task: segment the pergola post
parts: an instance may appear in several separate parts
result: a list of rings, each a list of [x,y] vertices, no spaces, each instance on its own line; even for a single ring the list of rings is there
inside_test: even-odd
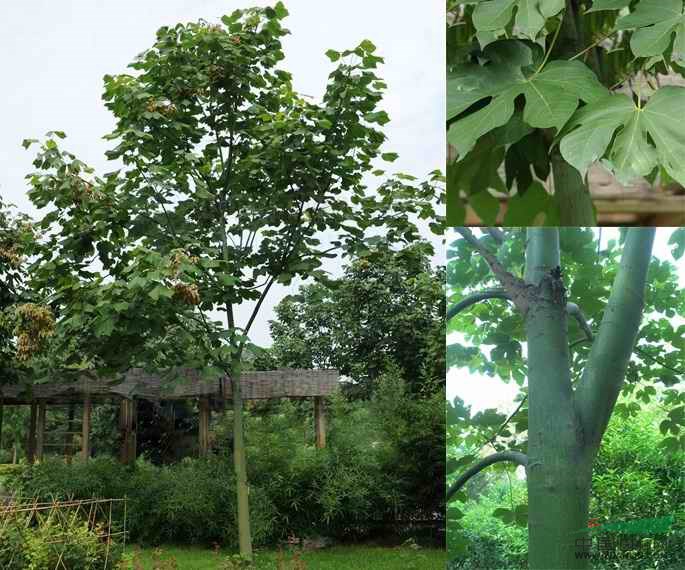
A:
[[[69,465],[72,461],[73,451],[73,439],[74,425],[75,405],[73,402],[68,405],[67,430],[64,436],[64,447],[63,452],[65,460]]]
[[[136,435],[135,431],[136,411],[137,406],[135,400],[129,399],[122,399],[120,406],[120,429],[122,440],[120,454],[120,461],[126,465],[136,460]]]
[[[82,443],[81,456],[84,461],[88,460],[91,454],[90,439],[91,416],[92,410],[92,401],[90,395],[86,395],[84,402],[82,422]]]
[[[2,435],[4,419],[4,398],[0,398],[0,450],[2,450]]]
[[[314,399],[314,415],[315,429],[316,447],[321,449],[326,447],[326,427],[325,404],[323,396],[316,396]]]
[[[36,432],[36,459],[38,462],[42,462],[44,455],[45,432],[46,414],[46,405],[44,401],[38,403],[38,410]]]
[[[29,464],[35,463],[36,445],[36,434],[37,412],[37,403],[31,403],[30,410],[30,421],[27,445],[27,459]]]
[[[207,456],[209,451],[209,435],[210,415],[211,413],[209,399],[208,397],[201,397],[199,400],[199,421],[198,425],[199,429],[199,446],[200,456],[203,457]]]

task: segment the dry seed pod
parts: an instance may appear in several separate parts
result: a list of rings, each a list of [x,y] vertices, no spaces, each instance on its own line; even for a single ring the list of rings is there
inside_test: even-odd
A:
[[[174,297],[190,305],[198,305],[200,302],[200,294],[197,285],[193,284],[178,283],[174,285]]]

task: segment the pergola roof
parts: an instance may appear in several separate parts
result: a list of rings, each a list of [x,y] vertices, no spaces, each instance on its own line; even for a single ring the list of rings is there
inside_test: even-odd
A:
[[[92,399],[133,398],[155,401],[177,400],[201,397],[223,397],[230,400],[232,392],[231,379],[226,377],[203,378],[199,370],[187,368],[179,368],[166,374],[150,373],[140,369],[131,369],[122,378],[114,379],[95,378],[84,376],[75,381],[54,382],[25,386],[9,385],[0,387],[0,397],[5,405],[31,404],[40,401],[55,403],[82,402],[89,395]],[[303,398],[329,396],[336,390],[339,379],[338,370],[280,369],[272,371],[245,371],[241,377],[241,391],[244,399]]]

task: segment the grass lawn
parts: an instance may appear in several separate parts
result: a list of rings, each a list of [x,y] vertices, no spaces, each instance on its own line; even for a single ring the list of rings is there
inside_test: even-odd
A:
[[[352,569],[395,570],[444,570],[447,562],[446,552],[438,549],[387,548],[370,546],[338,546],[320,550],[301,553],[300,558],[305,562],[305,566],[295,566],[292,561],[278,566],[278,553],[274,551],[263,551],[256,554],[254,567],[260,570],[298,570],[303,567],[309,570],[348,570]],[[154,548],[142,549],[135,547],[127,549],[128,553],[136,552],[136,560],[146,570],[157,568],[168,570],[220,570],[233,567],[220,564],[232,553],[226,551],[218,554],[211,550],[199,548],[164,546],[156,553]],[[158,561],[175,559],[176,565],[168,562],[164,564]],[[292,560],[292,556],[285,556],[286,560]],[[142,567],[138,565],[136,570]]]

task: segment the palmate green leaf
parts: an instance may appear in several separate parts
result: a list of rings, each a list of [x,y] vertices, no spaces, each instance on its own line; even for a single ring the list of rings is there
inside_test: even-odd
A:
[[[562,134],[560,148],[563,158],[584,175],[591,164],[601,157],[607,155],[609,160],[607,164],[621,182],[626,182],[650,173],[657,165],[661,165],[672,178],[680,183],[685,184],[685,95],[685,88],[666,86],[658,90],[644,107],[637,107],[627,95],[619,94],[611,95],[588,105],[576,113]]]
[[[478,4],[473,13],[473,22],[476,29],[480,32],[498,32],[507,27],[515,14],[514,27],[514,33],[534,40],[540,32],[544,30],[545,21],[559,13],[565,7],[565,0],[480,0],[476,2],[469,2]]]
[[[673,47],[671,58],[676,62],[685,63],[685,18],[683,0],[641,0],[632,13],[619,19],[616,24],[617,30],[635,29],[630,42],[632,52],[638,57],[644,57],[661,56],[669,47],[673,39]]]
[[[484,56],[492,62],[487,65],[463,65],[454,70],[448,84],[448,121],[455,118],[475,104],[491,98],[491,100],[479,109],[453,122],[448,131],[448,140],[462,157],[470,151],[481,136],[508,123],[515,111],[515,100],[520,96],[524,96],[523,122],[534,128],[555,128],[560,130],[577,109],[580,100],[590,103],[604,98],[608,93],[588,67],[579,61],[553,61],[540,70],[535,69],[532,50],[522,42],[507,40],[493,44],[485,49]]]

